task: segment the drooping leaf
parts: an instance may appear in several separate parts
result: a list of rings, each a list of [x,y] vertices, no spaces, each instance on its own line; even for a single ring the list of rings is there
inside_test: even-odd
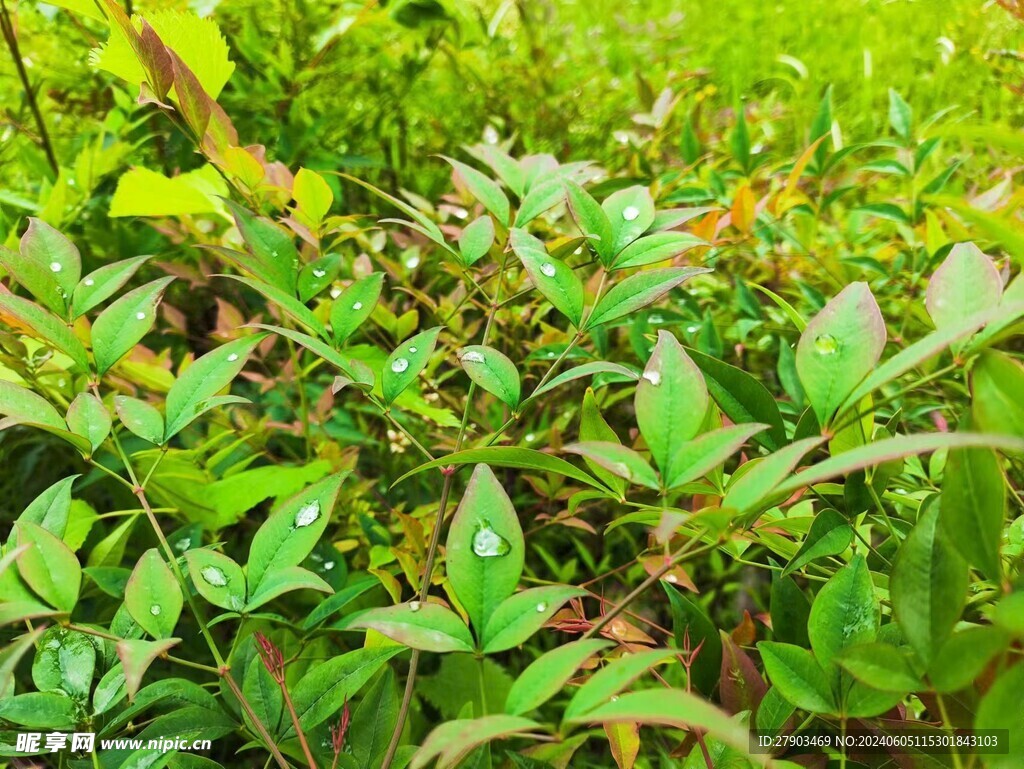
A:
[[[712,272],[711,268],[693,267],[673,267],[664,269],[642,271],[628,277],[616,285],[602,297],[585,323],[585,328],[590,329],[626,316],[659,300],[669,292],[693,276]]]
[[[414,601],[387,607],[371,609],[361,614],[346,626],[353,629],[364,628],[372,629],[410,648],[433,652],[472,652],[474,647],[472,637],[467,626],[453,611],[437,603]]]
[[[511,408],[515,409],[519,405],[521,388],[519,371],[514,363],[504,354],[493,348],[482,345],[471,345],[461,349],[458,354],[459,361],[471,380],[483,389],[497,397]]]
[[[796,352],[796,368],[808,399],[821,425],[827,425],[839,407],[862,379],[866,377],[876,365],[885,346],[886,336],[885,324],[877,304],[866,283],[854,282],[842,290],[808,325],[802,334]]]
[[[435,327],[419,333],[399,345],[386,359],[382,373],[381,386],[385,403],[390,404],[413,383],[427,364],[436,346],[441,327]]]
[[[125,588],[125,606],[137,624],[156,639],[167,639],[172,635],[183,608],[183,596],[180,587],[171,570],[155,548],[151,548],[139,559]]]
[[[511,715],[523,715],[538,707],[560,691],[579,666],[597,652],[611,645],[609,642],[598,639],[588,639],[562,645],[543,655],[524,669],[511,688],[504,706],[505,712]]]
[[[476,628],[481,632],[497,607],[514,592],[521,575],[524,559],[524,539],[517,515],[507,494],[488,466],[480,463],[475,469],[451,523],[446,544],[447,574],[452,587]]]

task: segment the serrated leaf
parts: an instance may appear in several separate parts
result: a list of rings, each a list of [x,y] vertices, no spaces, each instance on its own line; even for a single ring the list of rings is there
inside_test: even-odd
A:
[[[183,608],[183,597],[180,586],[168,566],[155,548],[151,548],[139,559],[125,588],[125,606],[136,623],[156,639],[167,639],[172,635]]]
[[[578,667],[597,652],[610,646],[610,642],[597,639],[589,639],[566,644],[546,653],[526,667],[515,681],[507,697],[504,707],[505,712],[511,715],[518,716],[534,710],[560,691],[574,674]]]
[[[121,358],[133,349],[152,328],[156,319],[156,310],[166,288],[174,278],[167,277],[152,282],[126,293],[103,311],[92,325],[92,343],[97,372],[101,376]]]
[[[522,644],[543,626],[569,599],[587,594],[585,590],[570,586],[548,585],[529,589],[513,595],[498,605],[482,632],[481,645],[485,654],[493,654]]]
[[[643,271],[630,276],[617,284],[602,297],[583,327],[590,329],[626,316],[655,302],[693,276],[712,272],[711,268],[691,267],[676,267],[663,269]]]
[[[474,627],[481,633],[495,609],[517,588],[524,562],[524,538],[516,513],[506,492],[487,465],[481,464],[476,466],[452,520],[446,544],[447,574],[453,590],[468,614]]]
[[[482,345],[471,345],[461,349],[458,354],[459,361],[471,380],[486,391],[496,396],[514,410],[519,404],[521,389],[519,372],[515,364],[505,355],[493,348]]]
[[[510,234],[510,241],[512,249],[523,265],[535,287],[551,304],[557,310],[570,320],[573,326],[579,328],[582,320],[584,305],[584,291],[583,284],[573,270],[563,262],[549,255],[545,249],[543,243],[533,236],[520,229],[513,229]]]
[[[257,334],[232,341],[198,358],[186,369],[169,390],[166,400],[166,432],[163,440],[168,440],[190,424],[197,415],[197,411],[235,378],[245,365],[252,350],[265,338],[265,334]]]

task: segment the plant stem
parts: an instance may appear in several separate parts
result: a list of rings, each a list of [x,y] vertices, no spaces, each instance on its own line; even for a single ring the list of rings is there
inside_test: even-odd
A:
[[[39,140],[54,175],[58,175],[60,170],[46,126],[34,92],[31,86],[20,51],[17,39],[8,9],[5,0],[0,0],[0,27],[23,88],[27,102],[32,113],[39,135]]]
[[[317,769],[316,763],[309,746],[308,742],[300,724],[299,719],[292,700],[288,692],[287,686],[283,679],[279,682],[283,697],[291,718],[292,723],[310,769]]]

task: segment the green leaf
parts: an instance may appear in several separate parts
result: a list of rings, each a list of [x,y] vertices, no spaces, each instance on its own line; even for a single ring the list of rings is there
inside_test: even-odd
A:
[[[73,475],[60,480],[49,487],[36,497],[17,519],[21,521],[38,525],[59,539],[63,539],[67,525],[72,501],[71,494],[72,486],[79,475]]]
[[[12,418],[16,423],[45,425],[58,430],[68,429],[65,421],[50,403],[30,390],[5,380],[0,379],[0,414]]]
[[[469,191],[503,226],[507,226],[510,218],[510,204],[505,194],[497,183],[479,171],[461,162],[442,155],[444,160],[450,164],[461,179]]]
[[[613,374],[616,378],[621,377],[623,381],[636,381],[640,378],[634,371],[621,365],[603,361],[594,361],[571,368],[553,377],[545,385],[538,387],[529,398],[534,399],[568,382],[600,374]]]
[[[907,641],[927,666],[949,636],[960,617],[967,594],[968,580],[967,565],[939,528],[938,509],[932,504],[921,516],[899,550],[890,578],[890,590],[894,617],[899,624]]]
[[[622,318],[659,300],[669,292],[693,276],[712,272],[711,268],[691,267],[674,267],[663,269],[642,271],[626,278],[617,284],[601,298],[584,325],[588,329]]]
[[[20,254],[26,260],[32,262],[40,268],[49,271],[65,299],[71,296],[81,276],[81,260],[78,248],[64,235],[41,219],[29,217],[29,226],[20,241]]]
[[[759,509],[767,498],[784,480],[807,453],[824,442],[825,437],[815,436],[797,441],[761,459],[753,460],[750,468],[735,477],[729,485],[721,507],[736,509],[740,514]]]
[[[984,763],[987,769],[1013,769],[1020,766],[1024,760],[1024,711],[1020,706],[1021,693],[1024,689],[1024,666],[1017,664],[1003,669],[998,677],[985,694],[978,707],[974,723],[975,730],[1008,729],[1009,744],[1007,753],[986,755]]]
[[[248,592],[250,596],[255,596],[266,574],[272,569],[279,569],[297,565],[309,555],[323,534],[331,517],[345,473],[337,473],[310,486],[291,498],[273,512],[252,538],[247,567]]]
[[[267,218],[256,216],[226,198],[224,201],[233,213],[238,229],[248,249],[249,257],[242,261],[241,266],[265,283],[290,295],[294,295],[296,291],[299,256],[290,235]]]
[[[475,748],[496,739],[513,735],[517,733],[539,728],[539,724],[526,718],[506,715],[491,715],[480,718],[452,720],[442,724],[432,731],[412,758],[410,769],[424,769],[436,757],[436,769],[452,769]]]
[[[260,280],[256,280],[236,275],[222,275],[218,277],[230,278],[247,286],[260,293],[271,303],[309,331],[322,338],[327,338],[327,330],[313,312],[303,303],[290,294],[275,286]]]
[[[36,299],[53,313],[63,316],[67,314],[66,294],[56,280],[56,275],[50,266],[14,253],[0,246],[0,265],[14,277],[16,281],[29,290]],[[60,267],[59,263],[53,263]]]
[[[101,313],[92,326],[92,344],[98,374],[102,375],[122,357],[132,350],[153,327],[156,320],[156,310],[166,288],[174,277],[166,277],[144,285],[123,295]]]
[[[957,243],[952,249],[929,281],[926,299],[928,313],[939,330],[958,326],[967,319],[996,307],[1000,302],[1003,291],[1002,280],[991,259],[972,243]]]
[[[205,548],[195,548],[187,550],[185,555],[192,581],[200,595],[212,604],[230,611],[239,611],[245,606],[246,590],[246,579],[241,567],[232,559],[221,553]]]
[[[125,588],[125,606],[135,622],[154,638],[165,639],[171,636],[182,611],[183,598],[180,586],[168,566],[155,548],[151,548],[139,559]]]
[[[385,646],[359,649],[334,657],[321,664],[313,666],[291,689],[292,698],[301,728],[305,731],[318,725],[340,710],[345,702],[353,697],[361,688],[390,658],[403,651],[405,647],[395,646]],[[295,730],[289,729],[290,735]]]
[[[334,194],[327,182],[316,172],[306,168],[301,168],[295,175],[292,192],[299,209],[313,224],[319,224],[329,212],[334,200]]]
[[[565,446],[562,451],[585,457],[614,475],[623,478],[633,484],[637,484],[653,489],[660,489],[660,483],[656,472],[638,452],[617,443],[597,441],[586,441]]]
[[[1000,629],[992,626],[972,626],[951,635],[939,649],[928,669],[928,677],[932,687],[940,693],[954,692],[966,688],[979,677],[992,659],[1006,649],[1010,642],[1010,637]]]
[[[421,371],[425,368],[434,351],[441,328],[437,326],[419,333],[399,345],[386,359],[383,370],[381,384],[384,401],[389,405],[416,380]]]
[[[886,334],[885,325],[877,304],[866,283],[856,282],[849,285],[827,304],[823,310],[809,322],[801,336],[796,350],[796,368],[808,399],[821,425],[826,427],[837,410],[855,388],[875,367],[885,346]]]
[[[702,374],[673,335],[667,331],[659,331],[658,338],[636,390],[634,402],[637,424],[663,477],[672,478],[679,472],[674,464],[682,446],[696,435],[704,420],[708,404],[708,393]]]
[[[541,214],[558,204],[563,199],[563,178],[556,173],[540,179],[533,180],[528,191],[522,199],[514,220],[514,226],[521,229]]]
[[[833,509],[823,509],[815,516],[809,530],[802,543],[800,548],[782,572],[782,576],[788,575],[817,559],[832,555],[841,555],[850,545],[853,538],[853,531],[846,518]]]
[[[611,225],[613,236],[612,254],[618,254],[628,245],[637,239],[653,225],[655,218],[655,209],[654,202],[647,188],[639,186],[632,186],[612,194],[603,201],[602,207]]]
[[[450,253],[455,254],[452,248],[447,244],[441,231],[436,223],[419,211],[403,201],[385,192],[362,180],[344,173],[339,173],[338,175],[361,186],[382,199],[386,200],[416,222],[420,231],[431,240],[441,246]]]
[[[304,265],[300,270],[297,285],[299,301],[303,306],[331,285],[337,277],[341,268],[341,259],[339,254],[329,254]]]
[[[335,367],[348,379],[360,388],[367,391],[371,389],[375,380],[374,374],[367,365],[358,360],[347,358],[323,342],[302,332],[271,325],[253,324],[253,326],[285,337],[301,345]]]
[[[74,701],[62,693],[48,692],[32,692],[0,698],[0,719],[23,727],[47,730],[55,729],[75,730],[77,723],[77,712]]]
[[[1004,353],[986,350],[976,360],[971,370],[972,413],[978,427],[986,431],[1007,434],[1024,438],[1024,405],[1020,400],[1019,394],[1024,391],[1024,367]]]
[[[994,448],[1012,451],[1024,451],[1024,441],[1003,435],[965,433],[936,433],[903,436],[882,440],[852,449],[803,470],[777,487],[774,492],[787,495],[799,489],[816,484],[834,477],[912,455],[926,453],[943,449],[972,448]]]
[[[676,648],[684,648],[688,638],[690,649],[700,647],[700,652],[694,659],[690,671],[693,683],[700,692],[710,695],[720,683],[723,653],[722,640],[718,630],[706,612],[697,602],[690,599],[681,591],[663,579],[661,584],[669,600],[672,620],[673,637]]]
[[[697,246],[708,245],[707,241],[689,233],[673,231],[658,232],[638,238],[627,246],[616,256],[610,269],[616,270],[640,267],[664,261],[676,257]],[[708,268],[687,268],[692,270],[713,271]]]
[[[735,425],[703,434],[679,447],[671,463],[674,475],[665,482],[668,489],[677,488],[703,477],[722,464],[754,436],[768,429],[768,425],[755,423]]]
[[[39,641],[32,667],[32,681],[39,691],[58,691],[83,704],[88,701],[96,665],[96,647],[92,640],[83,633],[52,625]]]
[[[30,545],[18,558],[18,567],[21,577],[38,596],[61,612],[70,613],[77,603],[81,580],[81,567],[73,552],[59,539],[43,528],[27,521],[19,521],[14,524],[18,545]]]
[[[791,703],[804,710],[814,713],[835,713],[837,709],[829,681],[824,671],[809,651],[791,644],[764,641],[757,644],[766,671],[774,687]]]
[[[373,609],[360,613],[353,621],[345,624],[348,629],[370,628],[410,648],[433,652],[472,652],[474,647],[468,626],[451,610],[435,603],[412,601],[394,606]]]
[[[668,689],[658,688],[624,694],[616,700],[605,703],[581,716],[567,720],[578,723],[628,723],[655,724],[690,730],[697,728],[705,729],[711,736],[745,753],[748,749],[748,731],[746,727],[730,718],[728,714],[701,697],[681,689]]]
[[[312,571],[296,566],[287,566],[279,567],[275,565],[264,573],[260,582],[253,590],[243,609],[243,613],[251,613],[257,608],[288,592],[305,589],[314,590],[326,593],[332,593],[333,589],[326,581]]]
[[[137,166],[124,172],[118,179],[117,186],[110,200],[109,217],[168,217],[189,216],[197,214],[220,214],[221,207],[217,198],[229,194],[226,183],[212,166],[204,166],[189,172],[168,176],[159,171]]]
[[[374,273],[351,283],[332,303],[330,319],[333,337],[339,345],[343,343],[368,319],[376,307],[381,294],[384,278],[384,273]]]
[[[116,649],[124,672],[125,684],[129,699],[133,701],[140,688],[145,673],[156,658],[164,654],[171,648],[182,641],[178,638],[167,638],[162,640],[150,641],[133,639],[118,641]]]
[[[582,664],[599,651],[610,646],[610,642],[597,639],[591,639],[565,644],[543,655],[525,668],[514,683],[509,693],[504,706],[505,712],[511,715],[522,715],[535,709],[559,692]]]
[[[94,715],[102,715],[121,703],[127,695],[126,679],[122,665],[118,663],[108,669],[97,684],[92,699]]]
[[[837,660],[838,664],[855,678],[873,688],[881,691],[905,693],[922,690],[924,686],[919,677],[914,673],[908,651],[883,642],[875,642],[848,647],[842,652]]]
[[[0,293],[0,314],[6,314],[18,321],[18,327],[24,327],[25,333],[41,340],[56,350],[65,354],[84,371],[89,368],[87,352],[83,344],[63,321],[29,301],[9,293]],[[5,319],[6,324],[10,325],[10,321]]]
[[[563,262],[549,255],[541,241],[521,229],[512,229],[510,233],[510,243],[513,250],[522,263],[535,287],[559,312],[566,316],[574,327],[579,328],[582,320],[584,307],[584,290],[582,282],[572,269]]]
[[[312,629],[325,620],[371,589],[381,584],[376,578],[371,577],[362,579],[346,586],[320,602],[313,610],[302,624],[304,630]]]
[[[102,266],[86,276],[75,288],[72,297],[72,316],[76,319],[112,296],[130,280],[142,265],[152,257],[149,256],[139,256]]]
[[[758,435],[757,441],[773,451],[786,444],[786,433],[781,414],[774,398],[762,383],[742,370],[692,348],[685,349],[704,376],[704,380],[711,396],[725,414],[735,423],[762,423],[770,425],[770,430]]]
[[[890,88],[888,93],[889,97],[889,123],[898,136],[906,140],[910,138],[912,122],[912,112],[910,107],[897,91]]]
[[[606,703],[649,669],[675,655],[678,650],[666,649],[654,649],[632,653],[614,660],[593,674],[585,684],[576,691],[565,710],[563,718],[567,721],[586,721],[588,713]]]
[[[427,470],[443,467],[485,463],[490,465],[530,470],[540,473],[556,473],[606,492],[606,488],[591,476],[562,459],[536,450],[514,447],[495,446],[457,452],[423,464],[394,481],[392,487],[417,474]]]
[[[115,399],[115,409],[122,424],[133,434],[153,444],[160,445],[164,443],[164,436],[165,432],[163,416],[155,407],[144,401],[129,396],[117,395]]]
[[[604,211],[594,198],[579,185],[570,180],[565,180],[564,185],[569,208],[583,236],[591,236],[588,241],[606,267],[610,265],[614,254],[614,242],[615,238],[611,223]]]
[[[576,587],[557,585],[549,585],[529,589],[513,595],[497,606],[481,634],[481,645],[485,654],[493,654],[522,644],[536,632],[570,599],[586,595],[587,591]]]
[[[363,769],[381,766],[399,716],[399,701],[395,686],[395,676],[391,668],[385,668],[382,674],[366,694],[353,714],[351,724],[351,734],[359,736],[354,739],[351,746],[353,755]]]
[[[1006,489],[998,458],[993,451],[985,449],[962,449],[949,452],[945,465],[939,509],[940,524],[947,537],[947,541],[972,565],[980,569],[993,580],[997,580],[1000,573],[1000,548],[1006,511]]]
[[[265,338],[266,334],[255,334],[225,344],[195,360],[172,385],[166,399],[166,421],[167,427],[164,440],[168,440],[193,421],[203,410],[205,405],[235,378],[245,365],[252,350]]]
[[[517,587],[522,571],[524,559],[524,538],[516,513],[506,492],[487,465],[479,464],[475,469],[450,525],[446,546],[447,574],[453,590],[468,614],[474,627],[481,632],[494,611]]]
[[[875,595],[868,566],[863,556],[857,555],[850,562],[835,573],[817,594],[812,605],[808,625],[808,634],[815,657],[826,671],[831,669],[837,656],[847,647],[874,641],[880,624],[879,603]]]
[[[249,664],[245,672],[242,689],[243,694],[249,703],[255,715],[272,735],[279,734],[284,705],[283,694],[279,685],[271,676],[267,669],[259,660],[253,659]],[[247,712],[242,712],[247,724],[255,731],[255,725]]]
[[[111,416],[101,400],[91,393],[81,392],[75,399],[69,408],[67,415],[68,428],[74,433],[81,436],[87,440],[95,452],[111,432],[112,421]]]
[[[461,349],[458,354],[459,361],[471,380],[486,391],[496,396],[514,410],[520,402],[521,386],[519,372],[515,364],[505,355],[493,348],[482,345],[471,345]]]
[[[597,404],[597,400],[593,390],[589,387],[585,394],[580,415],[579,438],[581,442],[605,442],[620,444],[619,438],[603,417]],[[584,460],[588,467],[609,489],[613,490],[619,499],[625,499],[626,480],[610,472],[593,460],[584,455]]]
[[[472,265],[488,253],[493,245],[495,237],[494,223],[491,217],[485,215],[478,218],[464,228],[458,239],[458,243],[463,262],[467,265]]]

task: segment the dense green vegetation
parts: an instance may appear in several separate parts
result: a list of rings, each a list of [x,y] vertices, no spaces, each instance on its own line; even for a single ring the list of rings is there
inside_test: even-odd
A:
[[[1024,7],[966,2],[480,1],[127,3],[115,0],[1,1],[0,113],[0,756],[62,767],[618,767],[879,766],[1018,767],[1024,758],[1024,499],[1024,371],[1019,350],[1024,321],[1019,174]],[[56,751],[25,740],[55,732],[144,739],[142,744]],[[918,740],[869,751],[835,742],[867,736]],[[149,747],[148,739],[212,740],[207,749]],[[952,750],[922,746],[955,735]]]

